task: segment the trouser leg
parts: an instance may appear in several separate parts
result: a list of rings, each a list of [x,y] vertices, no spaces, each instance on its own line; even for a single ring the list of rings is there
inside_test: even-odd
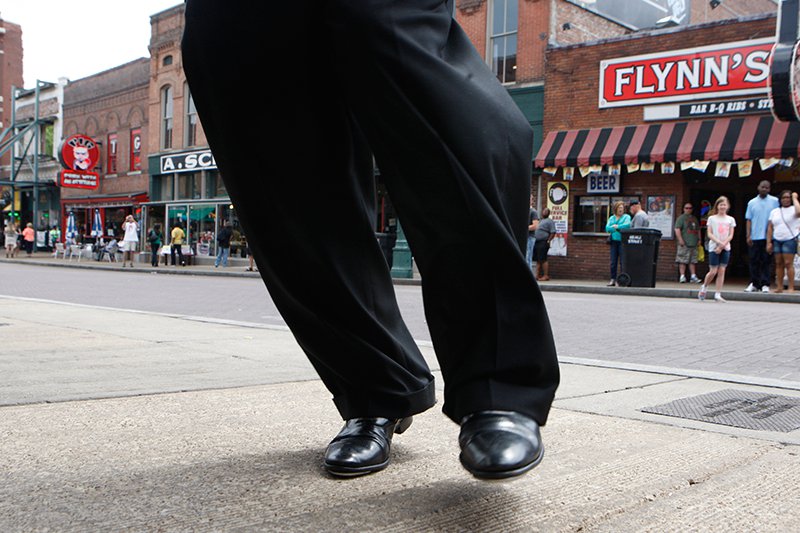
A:
[[[387,265],[374,234],[374,183],[371,154],[345,102],[332,58],[326,55],[331,50],[330,34],[321,19],[327,10],[323,2],[249,3],[247,7],[213,0],[189,0],[183,46],[184,66],[205,132],[228,191],[239,216],[259,270],[274,301],[298,341],[330,392],[342,418],[377,416],[399,418],[425,410],[434,404],[433,376],[401,318]],[[271,80],[258,86],[264,109],[251,113],[229,109],[233,89],[250,90],[256,71],[271,70]],[[271,141],[264,139],[265,128],[279,134]],[[259,141],[257,163],[252,143]]]
[[[532,134],[527,121],[452,18],[449,5],[439,0],[346,2],[338,0],[323,3],[331,8],[326,15],[349,103],[374,152],[421,273],[426,314],[445,382],[444,412],[455,421],[476,410],[499,409],[519,411],[544,424],[558,381],[558,368],[551,331],[542,296],[524,256],[529,211]]]

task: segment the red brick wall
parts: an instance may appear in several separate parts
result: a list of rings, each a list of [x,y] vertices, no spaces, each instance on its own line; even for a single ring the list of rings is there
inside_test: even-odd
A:
[[[598,109],[599,65],[601,60],[606,59],[689,48],[720,43],[775,36],[776,17],[769,16],[743,23],[723,22],[693,27],[680,31],[667,31],[637,34],[603,43],[578,45],[548,49],[546,56],[545,110],[544,128],[545,132],[557,130],[641,123],[643,116],[642,108],[637,106],[603,109]]]
[[[643,110],[641,106],[598,109],[599,61],[605,59],[688,48],[718,43],[775,36],[775,16],[765,16],[739,23],[732,21],[712,23],[690,29],[643,33],[602,43],[569,46],[549,49],[546,54],[545,102],[544,133],[559,130],[638,124],[643,122]],[[586,181],[577,174],[570,184],[570,232],[567,245],[568,257],[552,257],[551,262],[551,276],[559,278],[609,279],[609,250],[604,237],[580,236],[572,235],[576,196],[585,195]],[[691,187],[680,172],[670,175],[636,172],[624,176],[622,193],[626,196],[638,196],[644,201],[649,194],[672,194],[676,196],[674,216],[680,215],[682,203],[690,200]],[[734,216],[743,223],[744,199],[755,195],[755,183],[762,178],[772,179],[773,175],[756,171],[750,179],[716,180],[704,185],[738,200]],[[657,279],[675,280],[678,272],[674,263],[676,240],[664,240],[660,244]],[[739,262],[743,256],[744,250],[733,250]],[[701,275],[706,267],[702,264],[698,270]],[[561,179],[560,171],[554,178]]]
[[[0,105],[0,121],[2,125],[1,130],[9,126],[11,121],[12,87],[23,88],[23,61],[22,30],[19,25],[0,19],[0,28],[5,31],[0,31],[0,48],[3,52],[0,56],[0,91],[3,101]],[[10,165],[10,153],[6,153],[0,159],[0,166]]]
[[[145,157],[147,153],[142,152],[143,163],[141,171],[130,171],[130,130],[141,127],[143,143],[147,137],[147,110],[149,60],[140,59],[70,83],[64,88],[63,125],[64,138],[77,133],[88,135],[101,143],[100,186],[90,194],[100,196],[135,193],[148,191],[148,177]],[[110,175],[107,165],[108,135],[112,133],[117,133],[117,172]],[[61,193],[63,199],[87,196],[87,190],[62,188]]]

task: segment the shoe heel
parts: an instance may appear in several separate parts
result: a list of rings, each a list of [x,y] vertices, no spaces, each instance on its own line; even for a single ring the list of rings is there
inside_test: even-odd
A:
[[[396,424],[395,428],[394,433],[401,434],[409,428],[413,421],[413,417],[410,416],[405,418],[400,419]]]

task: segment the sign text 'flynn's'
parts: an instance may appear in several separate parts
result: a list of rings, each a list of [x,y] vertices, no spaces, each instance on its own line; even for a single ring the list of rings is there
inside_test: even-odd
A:
[[[600,62],[600,84],[599,107],[603,108],[679,101],[707,97],[734,96],[767,92],[770,56],[774,42],[773,38],[726,43],[710,46],[645,55],[617,58]]]

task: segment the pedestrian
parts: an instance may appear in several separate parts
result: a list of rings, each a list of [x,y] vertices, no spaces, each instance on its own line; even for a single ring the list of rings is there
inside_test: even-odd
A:
[[[779,207],[778,199],[770,194],[771,186],[769,181],[764,180],[759,183],[757,196],[748,202],[745,215],[746,223],[746,239],[748,247],[748,254],[750,274],[750,283],[745,289],[746,293],[756,291],[769,292],[771,259],[767,249],[767,229],[769,217],[772,210]]]
[[[549,272],[548,252],[550,248],[550,244],[556,233],[556,227],[554,221],[549,218],[550,214],[549,208],[545,208],[542,212],[541,219],[535,232],[534,257],[537,266],[536,271],[537,280],[542,281],[550,281]]]
[[[49,237],[51,248],[55,249],[57,243],[61,242],[61,231],[57,225],[53,225],[49,233]]]
[[[250,248],[249,243],[247,243],[245,248],[245,252],[248,257],[248,262],[249,262],[248,266],[246,270],[251,272],[256,270],[254,262],[254,257]]]
[[[22,237],[24,241],[25,250],[29,258],[32,254],[35,247],[35,231],[32,223],[28,222],[22,232]]]
[[[163,242],[163,235],[160,223],[155,223],[148,233],[148,242],[150,246],[150,258],[151,266],[155,267],[159,267],[159,251]]]
[[[130,267],[134,268],[134,259],[139,239],[139,226],[133,216],[133,215],[128,214],[122,226],[124,233],[122,244],[123,256],[123,267],[125,267],[126,262],[130,262]]]
[[[525,259],[532,139],[529,123],[452,16],[453,0],[429,2],[314,2],[307,0],[278,3],[187,0],[183,49],[184,68],[203,128],[269,292],[331,394],[345,425],[324,453],[324,466],[331,475],[344,477],[376,472],[389,464],[391,438],[408,427],[412,416],[436,404],[434,378],[399,313],[389,269],[373,230],[375,161],[401,220],[424,284],[426,314],[444,380],[444,413],[460,427],[461,464],[478,478],[507,478],[527,472],[541,461],[543,449],[538,428],[545,422],[559,380],[555,347],[541,292]],[[265,123],[229,110],[230,88],[250,85],[253,72],[270,65],[261,98],[279,104],[271,108],[269,129],[281,133],[259,149],[270,170],[253,179],[251,148],[242,139],[262,137]],[[325,217],[308,216],[308,191],[326,199]],[[297,57],[315,57],[314,69],[297,69]],[[288,68],[295,76],[290,84],[279,81]],[[321,94],[318,79],[331,80]]]
[[[184,231],[180,222],[177,222],[171,232],[170,249],[171,262],[172,266],[176,266],[176,254],[178,258],[178,264],[185,267],[185,262],[182,251],[182,246],[186,236]]]
[[[770,213],[767,232],[767,253],[774,253],[776,268],[776,292],[780,293],[783,289],[784,271],[788,279],[788,292],[794,292],[794,258],[797,251],[797,239],[800,234],[800,203],[798,199],[798,193],[787,190],[780,192],[780,207],[775,209]]]
[[[689,201],[683,205],[683,212],[678,218],[674,226],[677,243],[676,257],[675,261],[678,265],[679,271],[679,283],[687,283],[686,272],[687,264],[690,272],[690,277],[689,281],[693,283],[702,283],[696,274],[696,265],[698,261],[698,252],[697,247],[699,243],[700,235],[700,225],[698,220],[693,214],[693,206]]]
[[[537,268],[534,267],[534,254],[535,234],[539,221],[539,216],[537,211],[534,207],[534,197],[531,195],[528,223],[528,233],[526,253],[526,259],[527,263],[532,270],[536,272]]]
[[[641,207],[640,201],[636,199],[630,201],[631,224],[630,228],[634,229],[649,228],[649,220],[645,211]]]
[[[233,233],[231,229],[229,221],[225,221],[223,226],[219,231],[217,237],[217,252],[214,267],[217,268],[221,263],[223,267],[227,267],[229,254],[230,254],[230,244]]]
[[[617,286],[617,280],[618,264],[621,265],[622,259],[622,242],[620,230],[629,228],[631,224],[631,217],[625,211],[625,205],[623,201],[618,201],[613,204],[612,214],[608,219],[606,227],[606,232],[610,234],[608,240],[610,247],[610,272],[611,278],[607,286]]]
[[[4,228],[4,242],[6,253],[5,258],[14,258],[17,247],[19,235],[16,226],[13,221],[9,221]]]
[[[709,261],[709,270],[701,286],[698,296],[701,301],[705,300],[708,287],[712,281],[716,279],[714,300],[718,302],[726,302],[721,293],[725,278],[725,272],[730,259],[731,242],[733,238],[736,224],[735,219],[727,214],[730,207],[729,200],[725,196],[721,196],[716,200],[707,220],[707,226]]]

